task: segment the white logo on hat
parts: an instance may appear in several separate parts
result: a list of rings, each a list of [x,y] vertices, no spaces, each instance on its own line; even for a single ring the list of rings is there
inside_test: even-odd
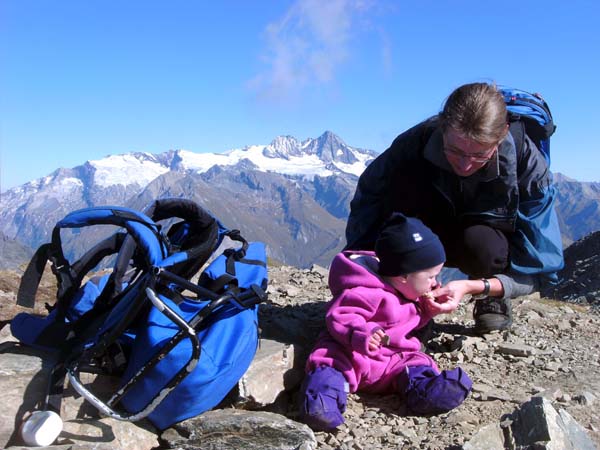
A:
[[[417,232],[418,233],[413,233],[413,235],[412,236],[415,242],[419,242],[423,240],[422,236]]]

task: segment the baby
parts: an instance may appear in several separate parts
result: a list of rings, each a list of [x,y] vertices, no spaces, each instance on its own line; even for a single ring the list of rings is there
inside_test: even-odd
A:
[[[448,411],[460,405],[469,393],[473,383],[461,368],[440,372],[433,359],[421,351],[421,342],[412,334],[428,323],[434,315],[453,311],[458,304],[454,299],[435,298],[429,293],[439,285],[436,280],[445,262],[444,248],[436,235],[419,220],[396,213],[385,223],[375,244],[375,251],[345,251],[335,256],[330,269],[329,286],[333,296],[326,317],[327,330],[320,335],[306,365],[307,374],[300,391],[300,418],[315,430],[332,430],[344,422],[347,392],[400,393],[411,411],[417,414],[434,414]]]

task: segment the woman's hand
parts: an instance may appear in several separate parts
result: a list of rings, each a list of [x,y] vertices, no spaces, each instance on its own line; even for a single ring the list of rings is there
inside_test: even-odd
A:
[[[445,297],[457,299],[459,303],[461,299],[466,295],[471,293],[472,289],[473,288],[469,285],[473,282],[470,280],[454,280],[439,288],[435,289],[432,293],[435,297]]]
[[[434,316],[440,314],[445,314],[453,312],[457,308],[460,303],[460,301],[466,294],[470,293],[469,289],[467,285],[467,280],[456,280],[450,282],[444,286],[435,289],[429,293],[431,295],[425,295],[420,298],[420,303],[430,315]]]

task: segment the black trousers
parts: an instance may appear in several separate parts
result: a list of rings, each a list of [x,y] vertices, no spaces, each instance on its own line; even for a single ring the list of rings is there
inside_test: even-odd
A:
[[[482,278],[505,272],[509,267],[509,248],[507,236],[504,232],[486,225],[462,223],[454,217],[454,211],[447,202],[433,186],[430,178],[422,175],[428,173],[427,168],[420,170],[416,170],[411,173],[404,173],[393,180],[390,195],[387,199],[390,211],[398,211],[408,216],[419,218],[438,235],[444,246],[447,258],[446,266],[457,268],[472,278]]]
[[[457,268],[472,278],[482,278],[505,272],[509,266],[509,246],[507,236],[501,231],[486,225],[473,225],[464,227],[435,224],[427,224],[439,237],[445,249],[447,260],[445,266]]]

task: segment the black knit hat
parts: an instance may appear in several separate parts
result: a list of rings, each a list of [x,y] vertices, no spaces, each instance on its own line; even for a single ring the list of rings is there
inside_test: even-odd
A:
[[[446,258],[444,248],[437,235],[433,232],[418,219],[405,216],[399,213],[394,213],[385,223],[375,243],[375,252],[380,261],[378,274],[386,276],[398,276],[434,267],[445,262]]]

